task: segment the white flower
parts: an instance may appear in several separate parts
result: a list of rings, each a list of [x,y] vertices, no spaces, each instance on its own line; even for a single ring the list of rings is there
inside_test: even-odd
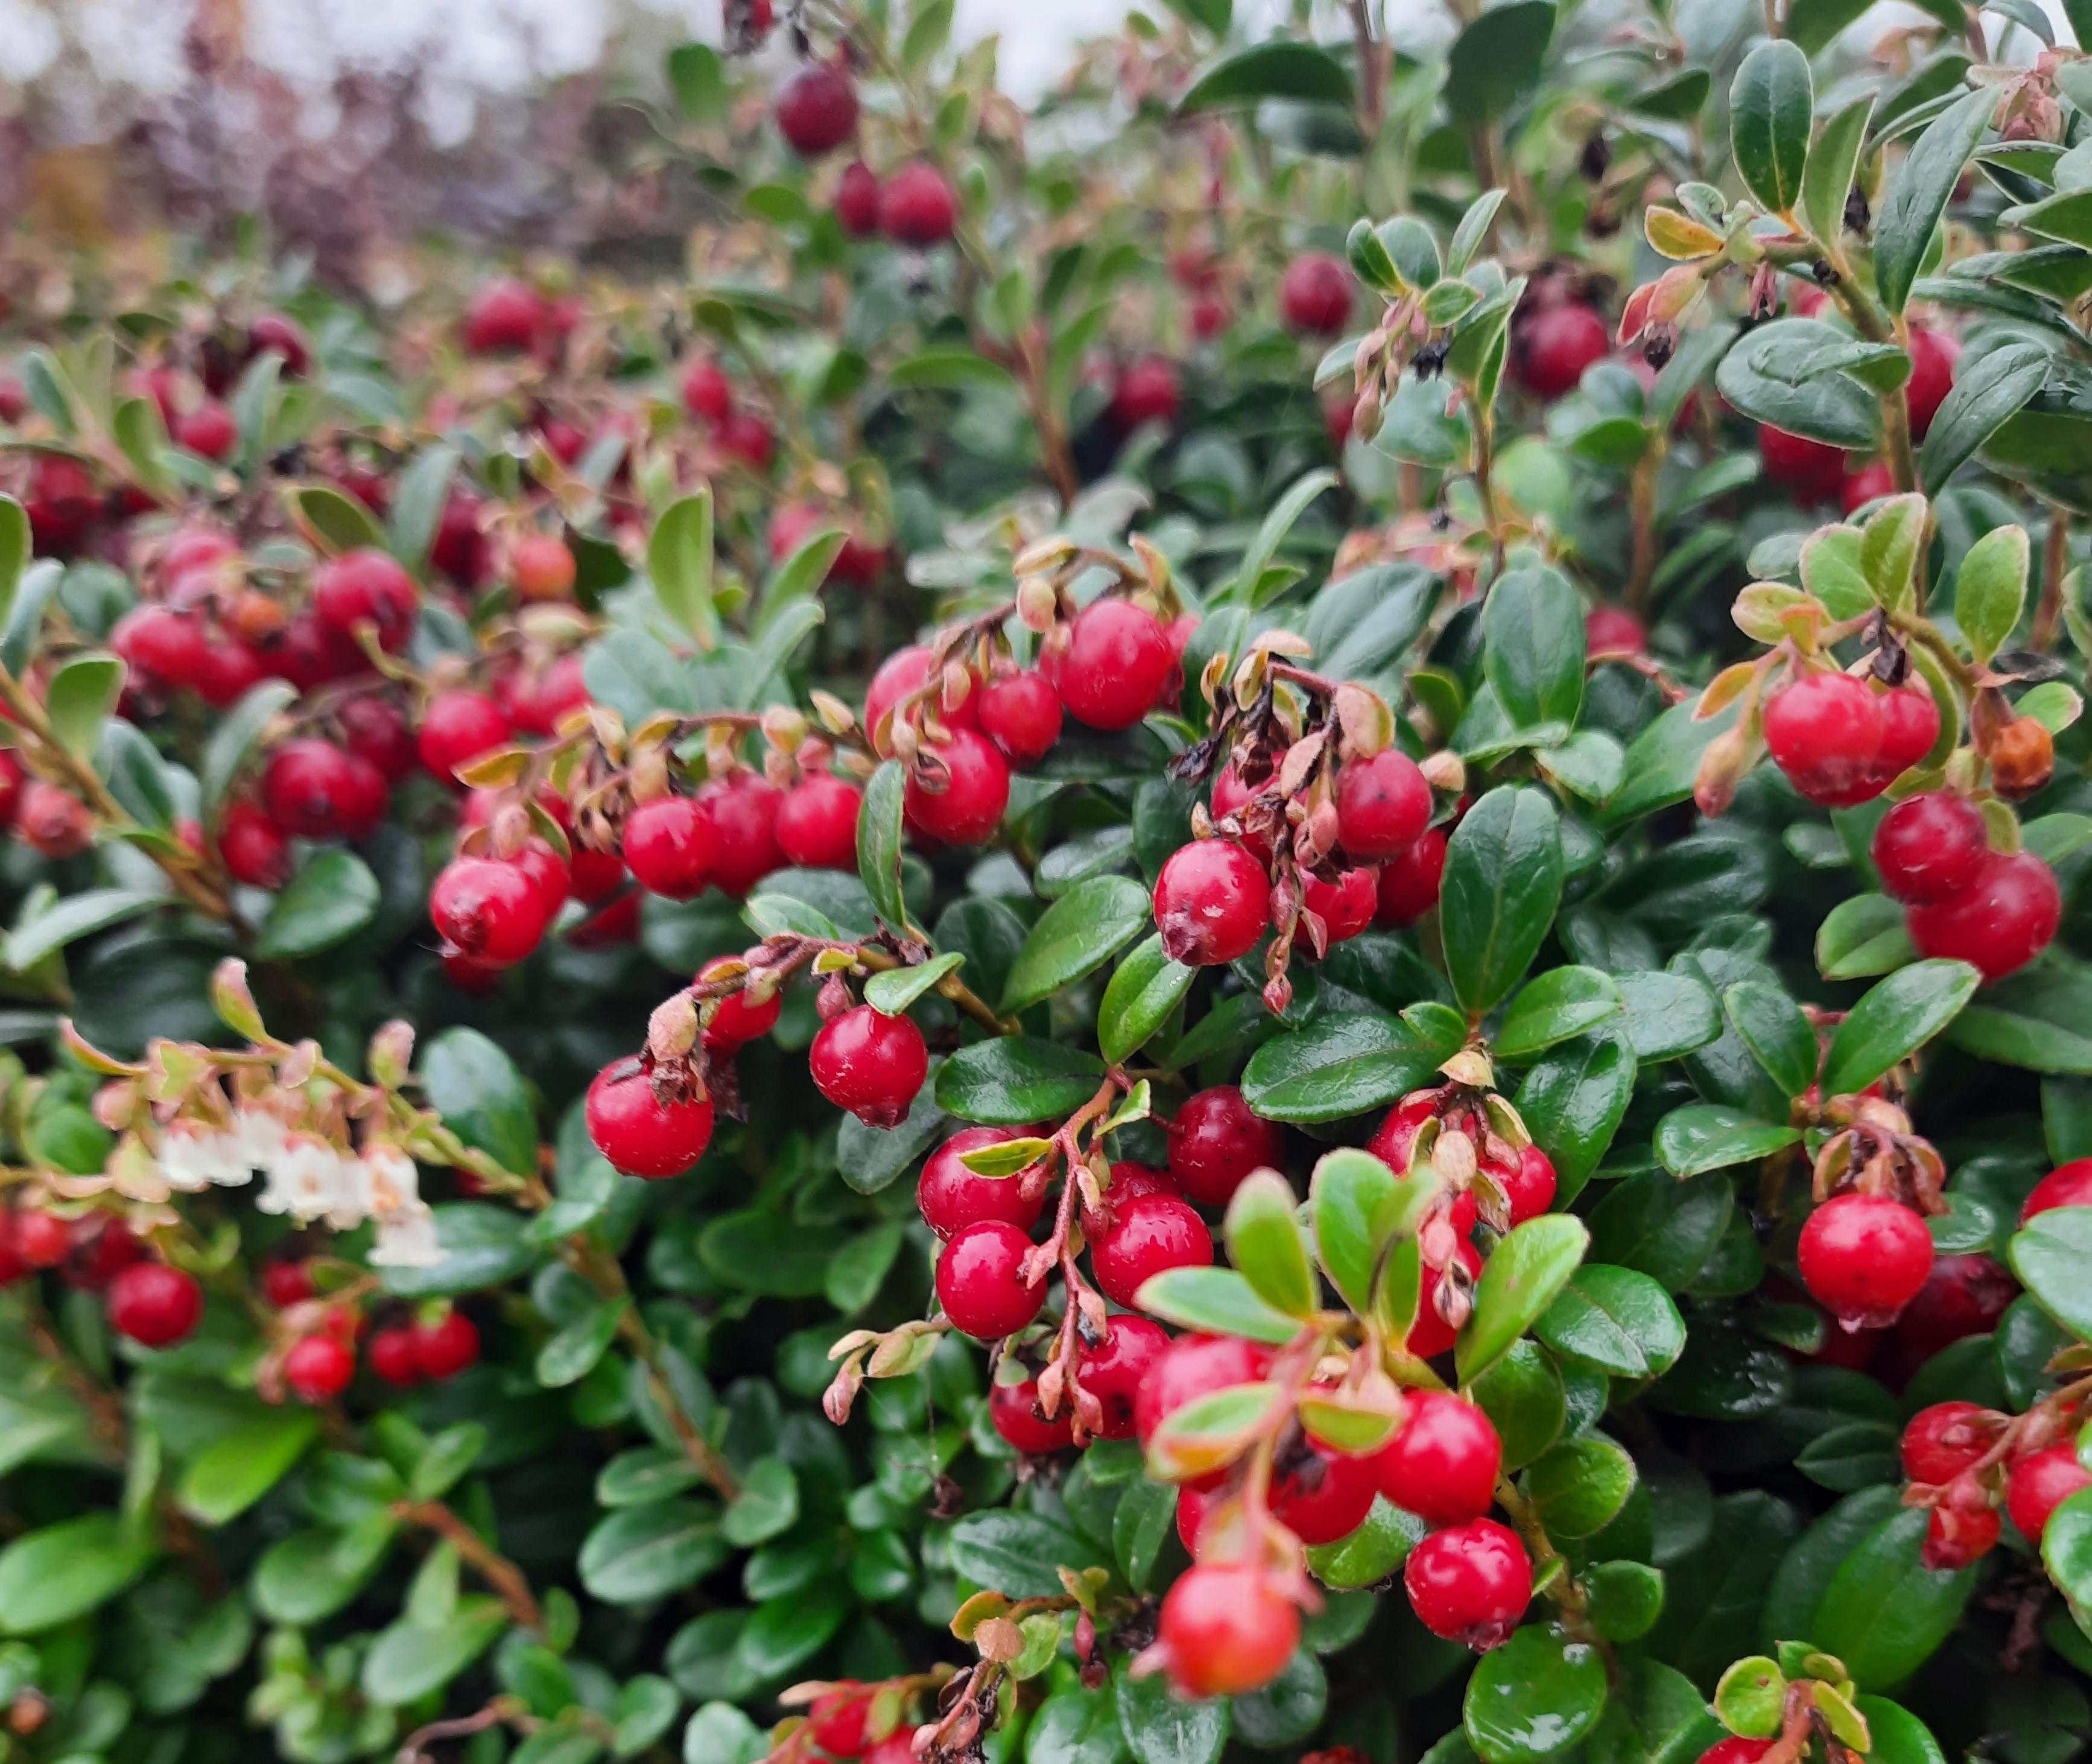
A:
[[[266,1167],[267,1187],[256,1203],[260,1211],[288,1214],[303,1223],[330,1214],[340,1215],[357,1204],[352,1173],[338,1150],[317,1136],[304,1133],[287,1133]],[[352,1216],[358,1221],[363,1215],[359,1208]]]
[[[369,1211],[383,1219],[398,1210],[419,1206],[417,1170],[413,1160],[395,1145],[383,1141],[375,1141],[365,1145],[361,1158]]]
[[[250,1104],[239,1108],[229,1138],[236,1144],[238,1155],[248,1167],[270,1170],[283,1153],[287,1131],[283,1120],[265,1107]]]
[[[374,1267],[430,1267],[442,1262],[444,1255],[439,1244],[434,1214],[426,1204],[416,1200],[379,1218],[377,1242],[367,1260]]]
[[[170,1123],[162,1134],[158,1157],[160,1170],[171,1188],[181,1192],[195,1193],[210,1185],[239,1186],[252,1180],[252,1170],[244,1158],[237,1139],[198,1121],[177,1120]]]

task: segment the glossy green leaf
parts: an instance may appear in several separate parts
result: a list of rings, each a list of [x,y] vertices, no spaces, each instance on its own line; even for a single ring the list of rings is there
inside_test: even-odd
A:
[[[900,858],[902,844],[902,819],[906,774],[899,762],[888,759],[881,764],[867,785],[858,822],[857,849],[859,876],[881,920],[893,930],[906,930],[910,922],[901,889]]]
[[[1146,888],[1129,877],[1102,875],[1081,883],[1052,903],[1030,932],[1006,980],[1001,1008],[1013,1014],[1064,990],[1102,966],[1112,956],[1152,925],[1152,910]]]
[[[1550,798],[1533,789],[1504,785],[1485,795],[1468,813],[1450,841],[1438,908],[1447,969],[1456,997],[1471,1013],[1486,1010],[1506,997],[1524,975],[1551,927],[1563,887],[1563,858],[1557,813]]]
[[[1972,152],[1981,139],[1995,108],[1995,95],[1982,89],[1963,96],[1930,123],[1891,176],[1875,213],[1874,233],[1875,282],[1882,303],[1893,315],[1902,312],[1936,227]]]
[[[1232,1334],[1279,1347],[1291,1342],[1300,1332],[1299,1321],[1264,1302],[1241,1273],[1231,1269],[1184,1266],[1156,1274],[1143,1283],[1136,1296],[1140,1311],[1182,1328],[1213,1334]]]
[[[1105,1075],[1103,1061],[1078,1048],[1028,1036],[1003,1037],[962,1048],[944,1061],[938,1074],[934,1093],[938,1108],[963,1120],[1010,1127],[1068,1115],[1091,1097]]]
[[[1617,1027],[1601,1033],[1576,1037],[1554,1046],[1529,1068],[1516,1095],[1516,1105],[1530,1134],[1555,1165],[1558,1179],[1558,1203],[1574,1197],[1599,1165],[1622,1123],[1634,1092],[1639,1067],[1626,1032]]]
[[[1296,1217],[1297,1199],[1282,1175],[1269,1170],[1252,1173],[1240,1184],[1229,1202],[1223,1228],[1230,1261],[1260,1298],[1278,1310],[1296,1317],[1307,1317],[1316,1308],[1320,1294]]]
[[[1505,1645],[1483,1655],[1468,1682],[1462,1708],[1466,1736],[1484,1764],[1538,1764],[1577,1745],[1596,1727],[1606,1704],[1607,1687],[1605,1658],[1588,1643],[1572,1641],[1544,1625],[1532,1624],[1519,1629]]]
[[[657,517],[647,543],[647,572],[657,599],[672,620],[707,649],[716,646],[721,633],[713,588],[713,509],[710,488],[706,486],[672,503]]]
[[[1177,103],[1179,115],[1280,98],[1351,106],[1355,101],[1351,77],[1339,62],[1318,46],[1298,40],[1274,37],[1262,43],[1227,53],[1199,71]]]
[[[1511,0],[1511,3],[1489,9],[1468,24],[1457,37],[1448,56],[1446,80],[1442,97],[1450,115],[1487,121],[1502,115],[1537,82],[1554,29],[1557,13],[1550,0]]]
[[[1573,725],[1582,707],[1586,643],[1581,602],[1567,578],[1550,568],[1515,570],[1493,585],[1484,605],[1485,664],[1488,678],[1515,728],[1528,729],[1555,721]]]
[[[1241,1090],[1256,1113],[1269,1120],[1312,1122],[1339,1119],[1394,1100],[1425,1082],[1459,1045],[1422,1033],[1403,1019],[1362,1014],[1320,1018],[1299,1032],[1269,1039],[1252,1054],[1241,1079]]]
[[[2008,1253],[2013,1270],[2042,1308],[2080,1338],[2092,1339],[2092,1286],[2085,1278],[2092,1251],[2092,1208],[2077,1206],[2053,1208],[2037,1215],[2012,1238]]]
[[[1801,218],[1820,243],[1835,247],[1842,239],[1848,200],[1857,171],[1877,99],[1871,93],[1845,105],[1828,119],[1809,150],[1802,175],[1799,203]],[[1796,35],[1790,19],[1790,37]]]
[[[335,848],[313,855],[278,895],[257,940],[257,952],[267,958],[295,958],[313,954],[343,943],[370,924],[378,912],[382,895],[378,881],[363,859],[352,852]]]
[[[1723,1010],[1741,1040],[1785,1096],[1799,1098],[1815,1080],[1818,1055],[1818,1038],[1799,1006],[1782,988],[1765,982],[1745,981],[1728,988],[1723,995]]]
[[[1615,1376],[1634,1378],[1659,1376],[1675,1363],[1685,1344],[1686,1327],[1671,1297],[1655,1279],[1633,1269],[1588,1263],[1577,1270],[1559,1295],[1534,1325],[1534,1336],[1561,1355],[1589,1364]]]
[[[1489,1256],[1476,1287],[1473,1313],[1461,1332],[1456,1347],[1456,1362],[1463,1386],[1489,1369],[1553,1304],[1584,1256],[1591,1235],[1581,1220],[1566,1214],[1545,1214],[1515,1226]]]
[[[1977,539],[1964,555],[1956,574],[1955,616],[1976,661],[1985,664],[2003,646],[2018,622],[2025,598],[2031,548],[2025,529],[2016,525],[1993,529]]]
[[[1100,1053],[1109,1063],[1121,1063],[1145,1044],[1160,1029],[1189,990],[1197,970],[1172,960],[1165,951],[1159,932],[1139,943],[1122,958],[1107,985],[1099,1006],[1097,1032]]]
[[[1619,988],[1610,975],[1593,968],[1572,966],[1545,971],[1521,989],[1509,1005],[1492,1045],[1499,1057],[1514,1060],[1528,1057],[1570,1038],[1597,1028],[1623,1014],[1625,1007]]]
[[[1762,1121],[1719,1105],[1690,1104],[1671,1112],[1656,1127],[1655,1148],[1666,1168],[1676,1176],[1687,1177],[1736,1165],[1753,1162],[1801,1139],[1800,1129]]]
[[[1848,1013],[1833,1036],[1822,1079],[1825,1096],[1848,1095],[1865,1088],[1945,1028],[1973,997],[1982,976],[1969,964],[1930,959],[1906,966],[1875,984]]]
[[[1786,215],[1800,201],[1809,149],[1814,97],[1808,56],[1792,42],[1777,38],[1758,45],[1744,60],[1731,87],[1730,108],[1732,151],[1737,170],[1750,191],[1770,213]]]
[[[125,681],[125,664],[112,654],[90,651],[74,655],[61,664],[50,677],[45,690],[45,708],[53,733],[61,745],[79,760],[89,760],[100,743],[104,723],[115,707]]]
[[[1632,1459],[1619,1446],[1601,1438],[1586,1437],[1559,1442],[1531,1464],[1522,1479],[1524,1489],[1551,1537],[1574,1540],[1594,1537],[1617,1515],[1636,1486],[1637,1474]]]

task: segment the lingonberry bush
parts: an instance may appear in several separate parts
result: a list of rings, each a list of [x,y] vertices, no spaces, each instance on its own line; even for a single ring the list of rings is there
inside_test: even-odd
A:
[[[1233,36],[1227,0],[1137,18],[1031,118],[995,90],[993,47],[950,50],[951,8],[728,1],[728,52],[678,48],[645,153],[714,204],[678,278],[432,266],[404,305],[372,306],[263,262],[40,257],[0,399],[0,811],[8,821],[0,1234],[0,1688],[11,1757],[183,1764],[238,1755],[711,1764],[1214,1764],[1230,1748],[1336,1764],[2063,1762],[2092,1733],[2092,937],[2074,897],[2092,852],[2080,692],[2092,638],[2077,521],[2092,509],[2092,76],[2033,6],[1941,1],[1856,55],[1843,0],[1585,13],[1535,0],[1454,11],[1436,58],[1394,54],[1361,0],[1343,42]]]

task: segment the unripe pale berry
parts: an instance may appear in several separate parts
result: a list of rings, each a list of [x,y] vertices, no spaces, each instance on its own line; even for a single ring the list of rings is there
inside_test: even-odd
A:
[[[1835,1195],[1813,1212],[1801,1233],[1798,1250],[1800,1271],[1808,1289],[1847,1329],[1890,1324],[1922,1286],[1931,1269],[1934,1253],[1931,1235],[1916,1212],[1889,1197],[1852,1192]]]
[[[1025,1327],[1037,1316],[1044,1299],[1046,1283],[1044,1273],[1027,1282],[1022,1267],[1033,1245],[1024,1232],[1004,1220],[982,1220],[966,1227],[945,1244],[936,1263],[936,1283],[940,1301],[955,1328],[980,1340],[995,1340]]]
[[[1169,957],[1188,966],[1215,966],[1233,962],[1255,947],[1269,923],[1270,888],[1263,868],[1241,845],[1218,838],[1197,841],[1179,849],[1163,866],[1152,897],[1156,922]]]
[[[1091,1265],[1098,1286],[1109,1298],[1123,1307],[1134,1308],[1141,1286],[1152,1277],[1175,1267],[1211,1265],[1213,1257],[1212,1237],[1203,1221],[1188,1203],[1159,1194],[1138,1196],[1113,1206],[1111,1224],[1090,1246]]]
[[[1167,1144],[1170,1178],[1192,1200],[1208,1206],[1225,1207],[1243,1181],[1260,1167],[1283,1170],[1284,1141],[1280,1126],[1255,1114],[1237,1087],[1223,1084],[1197,1092],[1182,1106],[1169,1126]]]
[[[678,1175],[702,1155],[712,1134],[714,1112],[709,1096],[701,1095],[663,1102],[657,1098],[649,1073],[637,1057],[627,1057],[603,1069],[591,1083],[585,1107],[590,1139],[606,1159],[622,1174],[654,1179]]]
[[[888,1016],[870,1005],[860,1005],[841,1013],[818,1032],[808,1053],[810,1073],[823,1097],[873,1126],[891,1129],[906,1118],[927,1074],[927,1050],[919,1028],[906,1015]]]

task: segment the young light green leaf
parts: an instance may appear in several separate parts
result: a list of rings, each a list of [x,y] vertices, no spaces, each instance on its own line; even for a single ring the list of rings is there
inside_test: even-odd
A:
[[[1228,1206],[1223,1230],[1230,1261],[1264,1302],[1292,1316],[1306,1317],[1316,1309],[1318,1299],[1316,1280],[1303,1242],[1296,1214],[1297,1201],[1290,1187],[1279,1173],[1268,1170],[1253,1172],[1237,1189]]]
[[[713,513],[711,491],[707,486],[673,503],[659,517],[647,544],[647,570],[657,598],[671,618],[707,651],[716,647],[721,633],[713,592]]]
[[[902,1015],[911,1005],[963,965],[966,957],[960,952],[948,952],[916,966],[897,968],[875,974],[865,984],[865,1001],[888,1016]]]
[[[2018,622],[2026,593],[2030,557],[2029,539],[2025,527],[2015,525],[1991,529],[1968,549],[1956,576],[1955,618],[1977,663],[1986,664],[2007,641]]]

